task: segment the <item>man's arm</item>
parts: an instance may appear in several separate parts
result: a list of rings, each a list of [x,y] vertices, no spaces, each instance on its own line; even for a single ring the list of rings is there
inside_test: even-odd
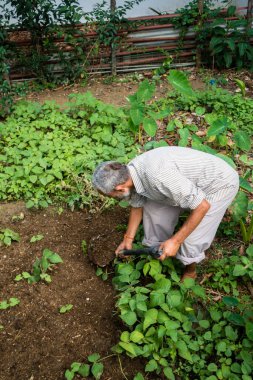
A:
[[[210,203],[204,199],[197,208],[193,210],[183,225],[178,232],[165,242],[159,247],[163,249],[163,253],[160,258],[162,261],[166,258],[171,256],[175,256],[180,246],[188,236],[192,233],[202,220],[208,211],[210,207]]]
[[[117,255],[121,250],[126,249],[131,249],[134,238],[140,223],[142,220],[143,212],[143,208],[131,208],[128,224],[127,230],[124,236],[124,239],[118,247],[115,252]]]

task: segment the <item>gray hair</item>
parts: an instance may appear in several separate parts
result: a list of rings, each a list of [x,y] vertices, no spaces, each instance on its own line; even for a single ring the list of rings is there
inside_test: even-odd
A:
[[[130,178],[130,174],[127,165],[114,161],[107,161],[99,164],[96,168],[93,174],[92,181],[93,186],[98,190],[104,194],[108,194],[115,190],[115,187],[125,182]]]

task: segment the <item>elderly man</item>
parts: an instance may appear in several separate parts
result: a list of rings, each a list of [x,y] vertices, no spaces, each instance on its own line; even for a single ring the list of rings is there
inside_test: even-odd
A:
[[[223,160],[215,156],[189,148],[177,147],[163,147],[149,151],[138,156],[127,165],[112,161],[104,162],[97,167],[93,175],[93,185],[103,194],[120,199],[127,199],[131,206],[130,216],[126,233],[123,240],[116,251],[116,255],[123,249],[131,249],[139,224],[143,219],[144,233],[143,245],[150,246],[159,246],[163,251],[160,260],[175,256],[186,266],[183,279],[187,277],[196,278],[196,264],[202,261],[205,257],[205,250],[211,245],[219,225],[226,210],[234,198],[239,188],[239,180],[237,172]],[[187,209],[191,211],[183,226],[174,234],[174,230],[181,212]]]

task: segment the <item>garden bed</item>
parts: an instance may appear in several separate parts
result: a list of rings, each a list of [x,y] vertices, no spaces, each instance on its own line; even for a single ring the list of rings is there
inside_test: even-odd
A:
[[[88,355],[97,352],[103,357],[111,354],[110,348],[118,342],[122,325],[115,311],[115,301],[116,293],[109,280],[105,282],[100,278],[96,276],[96,268],[82,251],[81,247],[82,239],[87,241],[92,237],[107,233],[112,253],[121,239],[122,232],[116,232],[116,226],[126,220],[126,211],[120,208],[92,216],[85,211],[74,211],[65,210],[59,215],[56,208],[33,212],[28,211],[21,203],[1,205],[1,223],[0,228],[7,226],[20,234],[21,239],[19,243],[14,243],[9,247],[1,247],[1,268],[0,287],[1,299],[16,297],[21,301],[18,306],[5,310],[1,310],[0,324],[5,326],[1,333],[0,359],[0,380],[28,379],[51,380],[64,379],[64,373],[73,361],[85,361]],[[43,248],[48,248],[59,254],[64,261],[52,274],[52,283],[48,285],[42,282],[29,286],[26,281],[14,282],[15,276],[23,271],[30,271],[36,257],[41,257]],[[119,380],[123,378],[117,356],[104,360],[105,369],[103,379],[110,379]],[[131,378],[143,367],[141,360],[132,360],[126,357],[122,357],[122,366],[125,373]],[[68,314],[59,314],[59,308],[66,304],[73,304],[73,308]],[[30,243],[31,237],[41,233],[44,237],[41,241]],[[24,212],[24,220],[17,222],[12,222],[12,217]],[[102,251],[97,253],[104,255]]]

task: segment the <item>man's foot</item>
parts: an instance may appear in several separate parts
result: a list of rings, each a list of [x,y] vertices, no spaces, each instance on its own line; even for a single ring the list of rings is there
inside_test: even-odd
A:
[[[197,278],[196,265],[197,264],[193,263],[191,264],[186,266],[185,270],[182,276],[181,277],[181,282],[183,282],[186,278],[190,278],[195,279]]]
[[[181,277],[181,282],[183,282],[186,278],[190,278],[195,279],[197,278],[197,274],[195,270],[195,272],[189,272],[185,271],[183,275]]]

